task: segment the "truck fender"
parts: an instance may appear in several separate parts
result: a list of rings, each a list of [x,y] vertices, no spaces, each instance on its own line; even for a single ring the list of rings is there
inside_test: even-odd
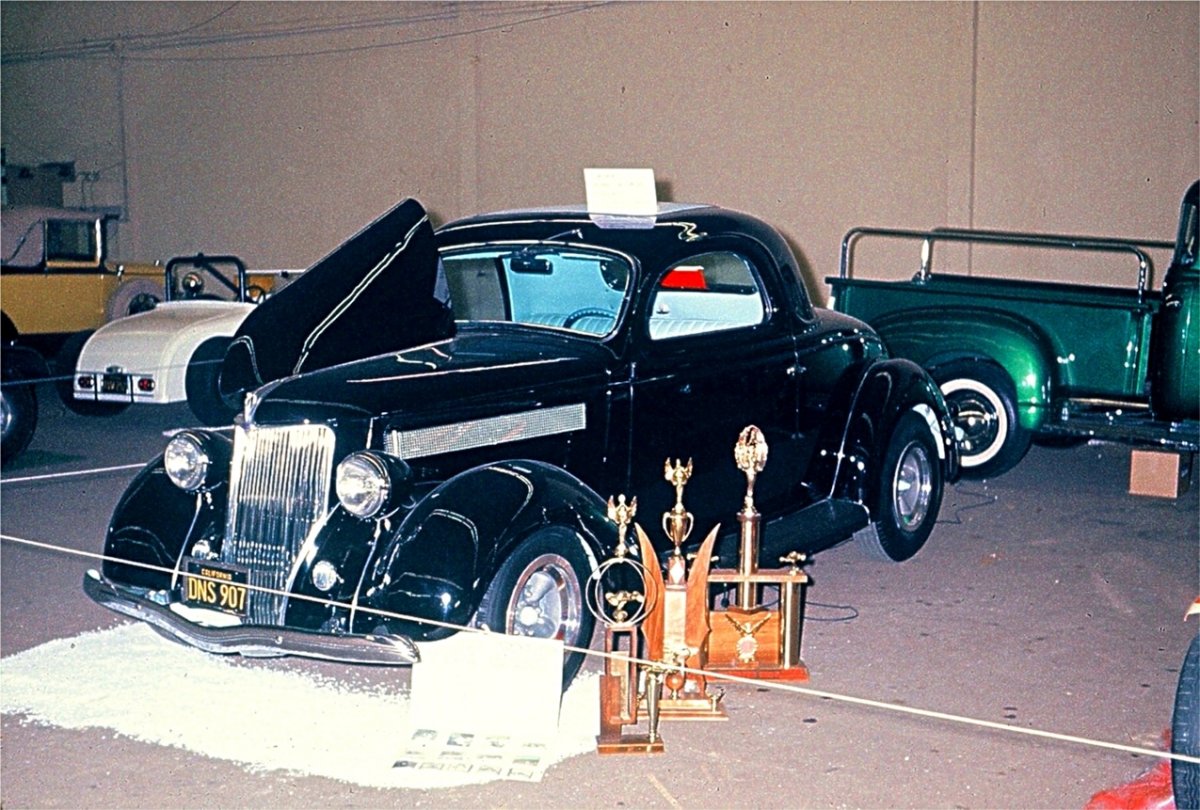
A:
[[[945,480],[950,483],[958,478],[958,456],[953,427],[940,392],[925,370],[908,359],[893,358],[872,361],[864,367],[845,409],[845,419],[841,422],[840,435],[823,435],[819,454],[833,460],[829,495],[867,505],[875,502],[878,476],[892,434],[901,418],[910,412],[916,412],[927,424],[942,463]]]
[[[440,638],[471,621],[490,583],[511,552],[526,538],[543,529],[555,529],[562,541],[580,544],[593,572],[616,544],[616,525],[607,519],[606,502],[578,478],[557,467],[538,461],[511,460],[477,467],[454,476],[425,496],[407,515],[367,565],[360,591],[360,604],[378,613],[359,611],[350,619],[353,632],[378,632],[380,627],[425,641]],[[396,619],[389,614],[426,618],[452,627],[417,625]]]
[[[920,309],[882,317],[874,325],[893,355],[912,359],[936,377],[938,367],[960,360],[984,360],[994,362],[1010,376],[1016,391],[1018,421],[1023,428],[1035,432],[1045,421],[1052,399],[1055,374],[1054,354],[1045,337],[1033,324],[1011,314],[987,309],[952,308],[948,309]],[[937,342],[929,339],[931,333],[939,336]]]

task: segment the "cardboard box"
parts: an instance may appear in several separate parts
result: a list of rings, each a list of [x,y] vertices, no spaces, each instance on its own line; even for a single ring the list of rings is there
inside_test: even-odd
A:
[[[1192,464],[1191,454],[1136,449],[1131,452],[1129,494],[1166,498],[1177,498],[1189,489]]]

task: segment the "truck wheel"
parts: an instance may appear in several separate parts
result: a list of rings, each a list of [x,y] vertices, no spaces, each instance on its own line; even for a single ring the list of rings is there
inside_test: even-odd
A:
[[[562,640],[568,647],[586,647],[590,644],[595,620],[586,605],[583,588],[590,575],[591,568],[580,538],[571,530],[544,529],[534,534],[517,546],[498,571],[480,603],[475,623],[513,635]],[[585,653],[569,651],[565,653],[562,686],[564,692],[582,665]]]
[[[869,506],[872,522],[853,536],[861,549],[870,557],[887,561],[901,562],[914,556],[925,543],[935,524],[943,493],[943,470],[929,425],[917,413],[907,413],[897,424],[890,439],[883,463],[878,472],[876,502]]]
[[[1181,669],[1174,703],[1171,736],[1171,753],[1200,757],[1200,633],[1191,640]],[[1172,780],[1175,806],[1179,808],[1200,808],[1200,765],[1172,759]]]
[[[222,362],[232,338],[214,337],[204,341],[194,352],[189,362],[186,374],[185,387],[188,404],[194,415],[203,423],[210,426],[231,425],[238,409],[227,403],[220,393],[219,380]]]
[[[991,363],[969,361],[950,364],[936,370],[933,376],[938,382],[955,424],[963,435],[959,443],[961,471],[964,477],[977,479],[998,476],[1015,466],[1027,453],[1031,440],[1030,432],[1021,427],[1017,419],[1015,387],[1006,372]]]
[[[85,416],[111,416],[121,413],[129,407],[129,402],[104,402],[75,399],[74,394],[74,379],[80,354],[84,345],[94,331],[85,331],[73,334],[64,342],[55,360],[55,386],[60,398],[66,407],[73,412]]]
[[[120,284],[110,296],[106,306],[106,320],[111,321],[119,318],[153,309],[164,299],[164,282],[147,277],[132,277]]]
[[[20,455],[28,446],[35,432],[38,414],[36,396],[32,383],[21,381],[6,373],[0,385],[0,465],[6,466]]]

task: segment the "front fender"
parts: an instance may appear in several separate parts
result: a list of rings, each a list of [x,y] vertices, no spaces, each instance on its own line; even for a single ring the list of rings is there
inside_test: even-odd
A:
[[[137,475],[116,506],[107,532],[102,570],[105,577],[129,586],[159,590],[171,587],[181,556],[200,537],[210,537],[218,544],[223,529],[227,490],[224,485],[208,493],[188,493],[175,486],[166,474],[160,457],[145,466]]]
[[[959,360],[980,359],[993,361],[1009,374],[1016,388],[1018,420],[1027,430],[1037,430],[1045,420],[1054,384],[1053,365],[1049,359],[1053,354],[1047,347],[1047,339],[1033,324],[1008,313],[985,309],[921,309],[881,317],[875,325],[893,355],[910,359],[936,374],[937,367]]]
[[[352,632],[378,632],[381,625],[389,631],[421,639],[440,638],[453,632],[452,628],[409,622],[386,614],[400,614],[457,626],[469,624],[489,583],[512,549],[532,533],[546,526],[567,527],[584,546],[593,565],[616,545],[616,526],[607,519],[605,502],[580,480],[561,469],[541,462],[515,460],[480,466],[449,479],[423,498],[380,546],[368,565],[359,593],[359,605],[369,610],[357,610],[351,619]]]

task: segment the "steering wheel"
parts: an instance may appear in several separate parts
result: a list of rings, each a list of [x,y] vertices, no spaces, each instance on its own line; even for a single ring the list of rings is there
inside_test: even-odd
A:
[[[615,313],[594,307],[583,307],[571,313],[564,319],[563,328],[572,328],[577,322],[586,317],[601,317],[615,320]]]

